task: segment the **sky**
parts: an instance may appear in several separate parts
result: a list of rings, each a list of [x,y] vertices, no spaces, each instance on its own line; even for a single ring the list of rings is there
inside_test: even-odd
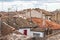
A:
[[[13,11],[18,10],[19,11],[24,9],[33,8],[37,8],[44,9],[48,11],[53,11],[57,9],[60,9],[60,0],[0,0],[0,11],[8,11],[9,8],[9,11]]]

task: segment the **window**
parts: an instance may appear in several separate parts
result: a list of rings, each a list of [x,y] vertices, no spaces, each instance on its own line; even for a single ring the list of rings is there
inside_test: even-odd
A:
[[[27,30],[24,30],[24,35],[27,35]]]
[[[33,33],[33,36],[36,37],[40,37],[40,34],[38,33]]]

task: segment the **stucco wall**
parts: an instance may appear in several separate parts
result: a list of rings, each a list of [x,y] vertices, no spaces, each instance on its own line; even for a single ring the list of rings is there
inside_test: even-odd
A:
[[[30,28],[22,28],[24,29],[19,29],[19,33],[20,31],[23,35],[25,29],[26,31],[27,29],[27,36],[34,37],[33,33],[37,33],[40,34],[40,37],[44,37],[44,32],[40,32],[30,31]]]
[[[34,37],[33,34],[33,33],[37,33],[40,34],[40,37],[44,37],[44,32],[39,32],[31,31],[31,36]]]
[[[31,17],[34,17],[41,18],[42,15],[43,14],[34,10],[32,10],[31,13]],[[26,13],[26,17],[29,17],[30,19],[30,11]]]
[[[31,34],[30,29],[31,28],[21,28],[23,29],[19,29],[19,33],[20,31],[23,35],[25,29],[26,31],[27,29],[27,36],[31,36],[30,32]]]

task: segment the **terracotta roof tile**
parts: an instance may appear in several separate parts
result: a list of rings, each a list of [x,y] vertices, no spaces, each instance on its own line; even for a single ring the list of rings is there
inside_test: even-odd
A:
[[[53,29],[60,29],[60,25],[56,23],[51,21],[45,20],[45,26],[44,27],[49,27]],[[39,27],[43,27],[42,24],[43,26],[43,19],[39,18],[32,18],[32,21],[38,25]]]

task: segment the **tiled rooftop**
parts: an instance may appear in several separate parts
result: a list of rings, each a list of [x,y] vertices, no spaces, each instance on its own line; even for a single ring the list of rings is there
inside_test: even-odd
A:
[[[60,29],[60,25],[54,22],[47,20],[45,20],[45,26],[43,26],[43,19],[39,18],[32,18],[32,21],[38,25],[40,27],[48,27],[52,29]]]

